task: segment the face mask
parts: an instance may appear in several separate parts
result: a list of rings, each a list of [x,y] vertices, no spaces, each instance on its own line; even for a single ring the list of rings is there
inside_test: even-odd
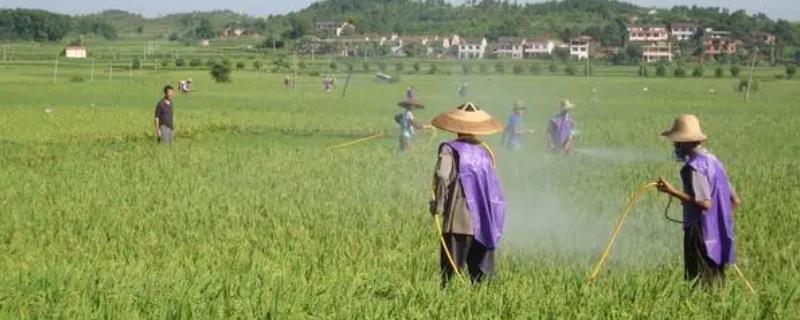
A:
[[[674,156],[676,161],[681,162],[685,162],[688,157],[688,153],[687,153],[682,149],[676,146],[674,148]]]

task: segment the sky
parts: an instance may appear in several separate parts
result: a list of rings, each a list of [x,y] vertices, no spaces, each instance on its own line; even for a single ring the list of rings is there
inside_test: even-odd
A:
[[[256,16],[265,16],[271,14],[281,14],[301,9],[318,0],[228,0],[224,1],[214,0],[109,0],[0,0],[0,7],[7,8],[36,8],[68,14],[83,14],[97,12],[109,9],[120,9],[153,17],[176,12],[203,11],[214,9],[229,9],[236,12],[245,13]],[[626,0],[629,2],[644,6],[670,7],[674,5],[690,5],[721,7],[730,8],[731,10],[744,9],[751,13],[764,13],[773,18],[780,18],[795,21],[800,21],[800,7],[795,0]],[[542,0],[518,0],[522,2],[536,2]],[[464,0],[450,0],[454,3],[463,3]]]

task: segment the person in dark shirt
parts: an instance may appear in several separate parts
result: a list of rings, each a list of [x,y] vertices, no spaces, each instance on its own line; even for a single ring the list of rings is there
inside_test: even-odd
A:
[[[155,132],[159,142],[163,144],[171,144],[174,137],[173,112],[175,92],[174,87],[168,85],[163,88],[164,98],[160,100],[156,106],[155,115]]]

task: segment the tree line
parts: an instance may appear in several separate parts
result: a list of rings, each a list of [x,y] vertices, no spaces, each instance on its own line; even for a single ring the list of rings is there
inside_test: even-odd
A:
[[[48,12],[43,10],[17,9],[0,9],[0,40],[23,41],[61,41],[64,37],[72,32],[83,34],[97,34],[109,39],[117,39],[116,29],[112,24],[93,17],[76,17]]]

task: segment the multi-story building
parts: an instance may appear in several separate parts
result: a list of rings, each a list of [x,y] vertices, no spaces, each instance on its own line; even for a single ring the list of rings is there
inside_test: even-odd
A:
[[[583,35],[584,36],[575,37],[570,40],[569,47],[570,57],[575,58],[580,60],[584,59],[589,58],[592,49],[595,45],[595,41],[591,36]]]
[[[629,26],[628,29],[628,42],[650,42],[669,41],[669,33],[666,27],[660,26]]]
[[[697,24],[685,22],[670,23],[670,33],[673,39],[677,41],[686,41],[690,40],[698,33],[699,27]]]
[[[504,37],[499,39],[495,46],[494,55],[499,58],[524,59],[524,52],[526,44],[526,39],[518,38]]]

